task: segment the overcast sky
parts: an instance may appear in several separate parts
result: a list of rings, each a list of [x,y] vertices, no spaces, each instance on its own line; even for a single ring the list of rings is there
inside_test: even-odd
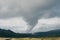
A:
[[[6,29],[8,29],[13,31],[17,33],[27,33],[32,32],[30,33],[40,32],[44,32],[57,29],[60,29],[60,2],[59,4],[60,0],[0,0],[0,28],[8,30]]]

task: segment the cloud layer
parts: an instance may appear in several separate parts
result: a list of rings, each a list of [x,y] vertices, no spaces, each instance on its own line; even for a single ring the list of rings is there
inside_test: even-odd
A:
[[[28,26],[26,22],[20,17],[21,18],[17,17],[19,18],[15,17],[16,18],[6,19],[2,20],[4,19],[0,19],[0,28],[8,30],[8,29],[18,33],[22,33],[20,32],[25,33],[26,33],[27,28]]]
[[[57,17],[60,18],[60,5],[59,5],[60,3],[59,3],[60,1],[59,0],[0,0],[0,24],[2,28],[6,28],[6,29],[9,29],[16,32],[19,32],[19,33],[27,33],[27,32],[30,32],[31,30],[35,30],[35,27],[42,27],[42,28],[46,28],[39,25],[37,24],[40,24],[38,20],[42,20],[42,17],[44,19],[44,22],[47,20],[49,21],[47,23],[52,19],[52,21],[54,20],[55,17]],[[51,22],[51,25],[49,25],[49,28],[51,25],[54,25],[54,24],[52,24],[52,22]],[[58,21],[56,21],[58,25],[59,24]],[[6,27],[6,26],[10,26],[10,27]],[[16,27],[13,27],[13,26],[16,26]],[[60,19],[58,19],[59,21]],[[48,26],[48,24],[46,26]],[[50,19],[50,18],[52,18]],[[57,19],[57,18],[55,20]],[[10,27],[12,27],[10,28]],[[15,29],[15,28],[17,28]],[[21,28],[19,29],[19,28]],[[42,22],[43,23],[43,22]],[[46,23],[45,24],[46,24]],[[42,25],[42,24],[41,24]],[[21,25],[22,25],[22,26]],[[37,26],[36,25],[37,25]],[[3,26],[3,27],[2,26]],[[21,30],[20,29],[21,29]],[[35,32],[35,31],[34,31]],[[37,32],[37,31],[36,32]]]
[[[36,25],[32,31],[32,33],[37,32],[44,32],[57,29],[60,29],[60,18],[58,17],[54,17],[54,18],[42,19],[39,20],[37,25]]]

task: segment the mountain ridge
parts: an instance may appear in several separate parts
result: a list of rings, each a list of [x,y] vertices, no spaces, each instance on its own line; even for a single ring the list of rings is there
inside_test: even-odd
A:
[[[31,37],[59,37],[60,35],[60,29],[56,30],[52,30],[47,32],[38,32],[33,34],[31,33],[26,33],[28,34],[22,33],[16,33],[10,30],[0,29],[0,37],[11,37],[18,38],[22,37],[20,38]]]

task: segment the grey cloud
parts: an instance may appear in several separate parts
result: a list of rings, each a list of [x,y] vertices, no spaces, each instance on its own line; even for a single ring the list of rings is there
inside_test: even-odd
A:
[[[53,30],[60,29],[60,24],[55,24],[53,25],[42,25],[42,27],[34,29],[31,31],[32,33],[39,32],[45,32]]]
[[[2,7],[4,8],[4,7],[7,7],[7,8],[6,8],[7,10],[6,11],[4,9],[3,10],[2,9],[0,10],[0,19],[4,19],[7,18],[8,19],[8,18],[12,18],[12,17],[23,17],[25,21],[28,22],[28,25],[31,25],[32,27],[31,26],[29,30],[31,30],[37,23],[40,18],[44,17],[44,18],[51,18],[51,17],[60,16],[59,14],[60,14],[60,12],[57,12],[52,10],[59,10],[53,7],[56,7],[58,3],[59,4],[59,1],[58,0],[54,0],[52,1],[52,0],[45,0],[45,2],[41,0],[39,1],[39,0],[37,0],[37,3],[36,0],[35,0],[35,3],[34,0],[33,1],[31,0],[30,2],[29,0],[24,0],[25,2],[24,4],[23,1],[20,0],[15,0],[15,3],[14,0],[13,1],[10,1],[10,2],[8,1],[6,4],[0,4],[0,6],[2,6]],[[42,3],[39,2],[42,1]],[[45,15],[45,14],[48,14],[48,15]],[[3,11],[1,12],[1,10]],[[47,11],[46,13],[45,11]],[[2,5],[4,5],[2,6]],[[5,6],[3,7],[3,6]],[[7,6],[8,6],[8,7]],[[53,9],[54,8],[54,9]],[[60,9],[59,9],[60,10]],[[49,12],[48,12],[49,11]]]

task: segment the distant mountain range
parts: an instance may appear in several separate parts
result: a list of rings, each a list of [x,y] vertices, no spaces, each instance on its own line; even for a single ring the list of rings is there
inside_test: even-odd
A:
[[[46,32],[38,32],[33,34],[29,33],[28,34],[20,33],[14,33],[13,31],[9,30],[0,29],[0,37],[15,37],[13,38],[18,37],[20,38],[21,36],[22,38],[27,37],[59,37],[60,35],[60,29],[56,30],[54,30]]]
[[[40,32],[33,34],[33,37],[60,37],[60,29],[56,30],[52,30],[47,32]]]

